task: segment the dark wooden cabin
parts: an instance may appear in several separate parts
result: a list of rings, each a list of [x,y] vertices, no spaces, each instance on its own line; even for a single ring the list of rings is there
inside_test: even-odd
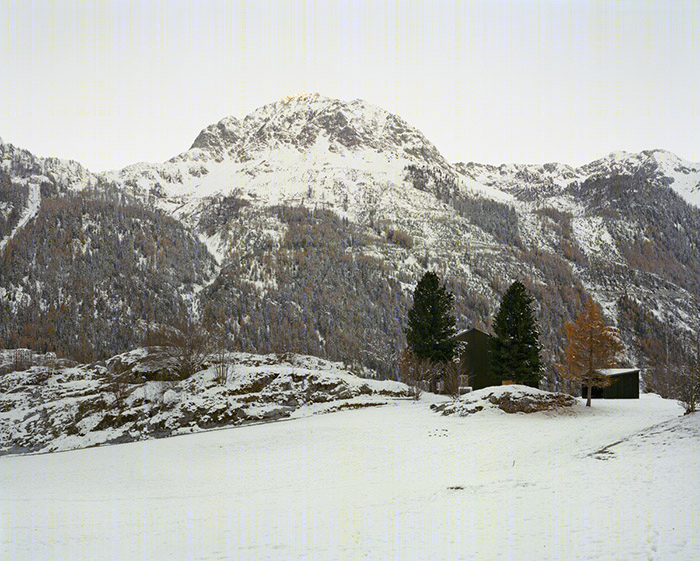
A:
[[[460,353],[460,362],[461,376],[468,376],[468,384],[475,390],[481,389],[487,387],[501,384],[500,380],[493,379],[490,373],[489,362],[489,349],[491,336],[475,327],[455,335],[455,339],[462,344],[462,349]]]
[[[597,371],[602,375],[609,377],[612,383],[609,386],[601,388],[593,387],[591,393],[592,398],[597,399],[639,399],[639,369],[628,368],[620,369],[604,369]],[[581,390],[581,396],[586,397],[588,389],[584,384]]]

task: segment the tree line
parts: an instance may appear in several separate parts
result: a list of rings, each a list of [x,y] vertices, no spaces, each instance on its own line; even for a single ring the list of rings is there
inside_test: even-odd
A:
[[[421,381],[426,382],[433,391],[439,380],[449,392],[455,394],[454,365],[458,343],[456,338],[455,319],[451,312],[454,297],[441,282],[437,273],[428,271],[422,276],[413,293],[413,304],[407,315],[406,340],[407,346],[403,354],[401,363],[403,378],[412,386]],[[493,329],[488,356],[490,374],[494,380],[538,387],[543,375],[542,347],[534,309],[534,301],[522,282],[514,281],[505,292],[493,322]],[[601,370],[616,366],[622,358],[624,348],[618,330],[605,324],[599,306],[589,297],[580,313],[573,322],[566,322],[567,343],[563,362],[555,366],[559,374],[571,382],[588,386],[586,406],[591,406],[591,392],[593,387],[604,387],[610,383],[610,378],[601,374]]]

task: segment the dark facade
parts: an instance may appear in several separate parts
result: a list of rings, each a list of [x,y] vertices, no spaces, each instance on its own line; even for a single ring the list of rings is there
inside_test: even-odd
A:
[[[607,387],[601,388],[593,387],[591,393],[592,398],[597,399],[639,399],[639,375],[640,371],[637,369],[606,369],[599,372],[611,379],[611,384]],[[581,395],[585,397],[588,390],[587,386],[583,385],[581,391]]]
[[[489,363],[489,349],[491,336],[488,334],[476,328],[472,328],[456,335],[455,339],[464,345],[464,347],[460,354],[460,364],[461,374],[468,376],[469,384],[475,391],[489,386],[500,385],[500,380],[494,380],[490,374]]]

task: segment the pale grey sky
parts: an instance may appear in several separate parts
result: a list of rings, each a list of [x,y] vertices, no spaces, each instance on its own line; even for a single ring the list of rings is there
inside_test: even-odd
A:
[[[202,128],[229,115],[241,118],[258,107],[295,93],[312,92],[349,101],[357,97],[395,113],[422,131],[450,161],[545,163],[553,160],[578,165],[617,150],[667,149],[686,159],[700,163],[700,4],[697,0],[649,1],[484,0],[471,2],[424,0],[338,2],[333,0],[263,1],[174,1],[2,0],[8,7],[0,12],[0,24],[9,31],[0,35],[6,78],[0,86],[0,138],[40,155],[75,159],[94,171],[117,168],[139,161],[163,161],[187,149]]]

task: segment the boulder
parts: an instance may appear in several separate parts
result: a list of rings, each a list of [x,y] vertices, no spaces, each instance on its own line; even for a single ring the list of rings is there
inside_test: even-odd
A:
[[[498,409],[507,413],[532,413],[574,406],[576,399],[569,395],[561,393],[554,393],[519,385],[511,385],[498,387],[485,388],[462,396],[454,401],[434,404],[430,407],[435,411],[440,412],[444,415],[454,415],[464,416],[490,409]]]

